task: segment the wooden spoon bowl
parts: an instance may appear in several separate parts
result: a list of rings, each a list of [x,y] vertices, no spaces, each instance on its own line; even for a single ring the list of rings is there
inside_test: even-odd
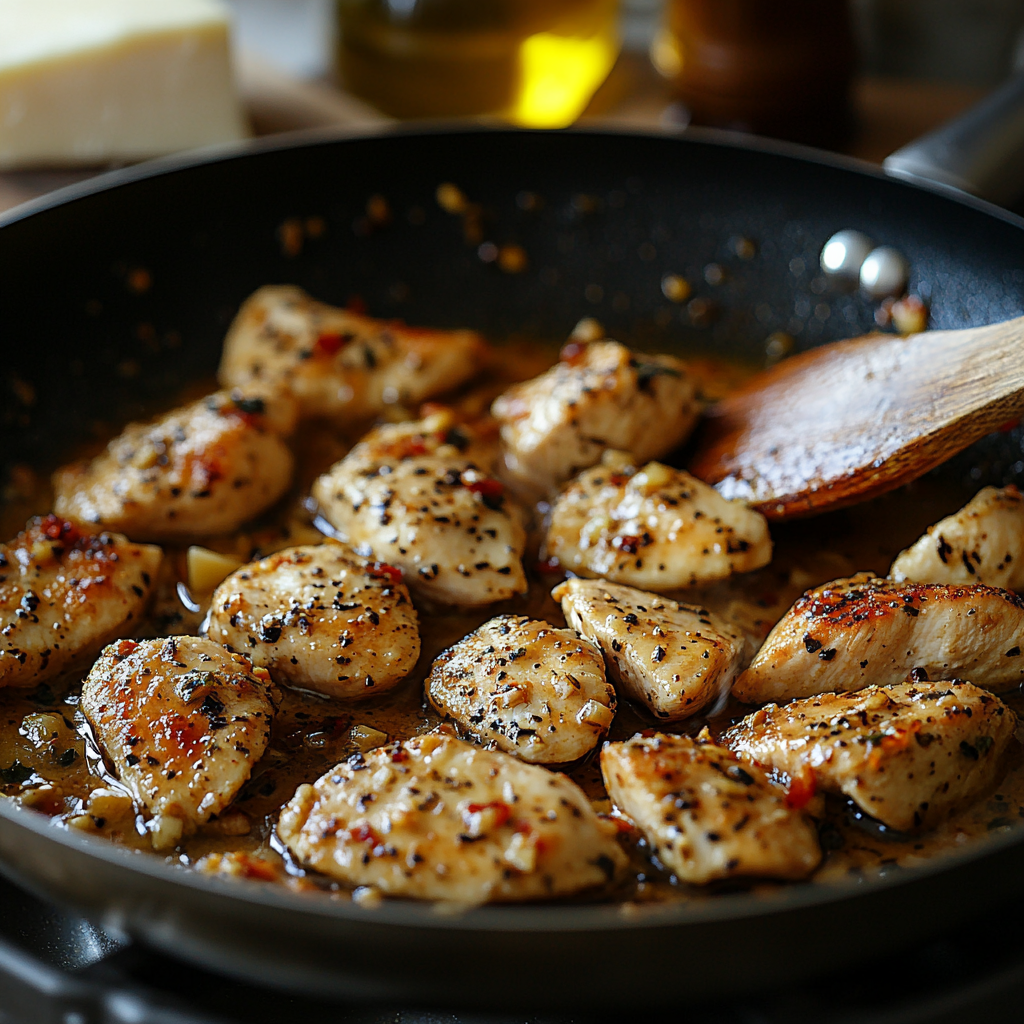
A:
[[[1024,412],[1024,317],[997,324],[958,330],[924,332],[904,337],[878,333],[825,345],[793,357],[757,375],[710,410],[699,433],[689,469],[729,498],[742,498],[773,520],[810,515],[869,499],[915,479],[995,429],[1018,421]]]

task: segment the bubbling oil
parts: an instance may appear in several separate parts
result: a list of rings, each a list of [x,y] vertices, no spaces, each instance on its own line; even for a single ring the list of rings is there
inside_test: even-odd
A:
[[[525,127],[562,128],[576,120],[615,62],[619,51],[618,0],[338,0],[339,27],[338,64],[342,86],[388,114],[402,118],[457,117],[499,118]]]

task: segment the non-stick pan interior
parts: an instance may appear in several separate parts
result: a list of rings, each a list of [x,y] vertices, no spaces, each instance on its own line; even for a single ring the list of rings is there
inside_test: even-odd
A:
[[[1024,222],[991,209],[887,180],[878,174],[769,147],[746,148],[710,135],[666,138],[606,134],[473,131],[325,140],[251,150],[185,166],[123,172],[122,183],[9,219],[0,229],[0,468],[22,461],[43,468],[75,444],[128,419],[215,369],[224,331],[243,297],[264,283],[296,283],[330,303],[363,303],[370,313],[424,325],[476,327],[497,339],[528,335],[560,341],[582,316],[595,316],[616,337],[653,349],[676,349],[763,363],[767,336],[784,330],[802,347],[871,330],[876,305],[858,294],[831,288],[817,270],[820,245],[838,228],[853,227],[902,250],[913,266],[910,288],[930,298],[933,327],[959,327],[1004,319],[1024,313]],[[485,944],[490,960],[538,970],[519,1002],[604,1003],[603,978],[618,987],[616,998],[664,1003],[683,985],[708,994],[729,985],[739,969],[750,986],[824,967],[835,954],[849,959],[919,936],[1012,890],[1022,890],[1021,845],[1013,839],[979,850],[976,864],[958,863],[955,884],[932,871],[904,883],[846,889],[834,909],[819,893],[781,909],[754,896],[714,921],[688,911],[657,913],[640,925],[613,907],[567,911],[560,931],[556,908],[509,908],[508,930],[493,922],[493,910],[464,926],[432,925],[422,908],[360,920],[352,909],[298,911],[295,896],[244,896],[242,888],[195,878],[177,884],[161,864],[128,871],[126,857],[73,836],[56,843],[6,809],[0,817],[0,851],[26,880],[152,942],[244,976],[350,995],[480,999],[494,992],[494,981],[469,963]],[[1024,478],[1019,432],[1013,431],[972,450],[952,471],[979,482]],[[661,291],[665,274],[679,274],[694,286],[689,302],[673,303]],[[438,185],[457,185],[469,207],[454,213],[438,204]],[[509,245],[521,247],[526,265],[513,274],[490,257]],[[570,986],[560,966],[568,952],[578,971]],[[814,935],[842,931],[823,945]]]

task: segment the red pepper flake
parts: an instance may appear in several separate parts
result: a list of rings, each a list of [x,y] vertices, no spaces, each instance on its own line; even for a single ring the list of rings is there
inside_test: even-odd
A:
[[[52,513],[40,521],[39,528],[45,537],[54,541],[62,541],[69,544],[75,543],[81,537],[81,532],[75,524]]]
[[[394,763],[402,763],[409,760],[409,754],[402,746],[397,746],[391,751],[390,760]]]
[[[1018,418],[1006,422],[998,428],[998,432],[1005,433],[1009,433],[1021,424],[1021,420]]]
[[[634,554],[638,551],[640,544],[640,537],[629,535],[618,537],[613,540],[613,545],[628,554]]]
[[[537,571],[542,574],[550,574],[554,575],[563,573],[563,568],[557,557],[552,557],[545,561],[541,561],[536,564]]]
[[[482,478],[464,484],[469,491],[479,494],[485,499],[499,499],[503,496],[504,488],[500,481],[492,478]]]
[[[425,455],[428,450],[424,437],[417,435],[402,440],[396,447],[395,454],[399,459],[403,459]]]
[[[404,575],[402,569],[383,562],[374,562],[368,568],[369,574],[375,578],[386,579],[392,584],[401,583]]]
[[[380,838],[372,827],[366,822],[362,822],[348,830],[349,837],[358,842],[368,842],[375,846],[379,844]]]
[[[324,719],[321,729],[328,734],[331,739],[336,739],[349,729],[351,723],[351,719],[348,715]]]
[[[629,482],[631,478],[630,474],[616,473],[611,473],[608,478],[608,482],[613,486],[622,486]]]
[[[560,349],[560,361],[570,365],[576,365],[584,359],[587,349],[588,342],[570,341]]]
[[[493,810],[495,819],[493,825],[494,828],[499,828],[507,822],[511,815],[511,809],[508,804],[501,801],[493,801],[485,804],[471,803],[466,808],[466,812],[471,815],[480,813],[486,810]],[[517,831],[521,830],[517,826]]]
[[[816,791],[816,779],[811,769],[805,766],[800,773],[792,778],[786,797],[786,806],[794,811],[804,808],[814,798]]]
[[[335,355],[342,347],[346,340],[340,332],[324,332],[319,335],[314,345],[313,350],[316,355],[331,356]]]

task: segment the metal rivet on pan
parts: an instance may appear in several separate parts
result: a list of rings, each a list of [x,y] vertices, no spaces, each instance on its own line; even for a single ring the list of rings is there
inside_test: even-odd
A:
[[[827,274],[856,280],[860,274],[862,266],[872,249],[874,244],[870,238],[859,231],[851,230],[842,230],[831,236],[823,248],[820,257],[820,265]]]
[[[909,271],[907,261],[899,251],[890,247],[878,247],[869,253],[860,270],[860,283],[863,290],[874,299],[878,299],[901,294],[907,282]]]

